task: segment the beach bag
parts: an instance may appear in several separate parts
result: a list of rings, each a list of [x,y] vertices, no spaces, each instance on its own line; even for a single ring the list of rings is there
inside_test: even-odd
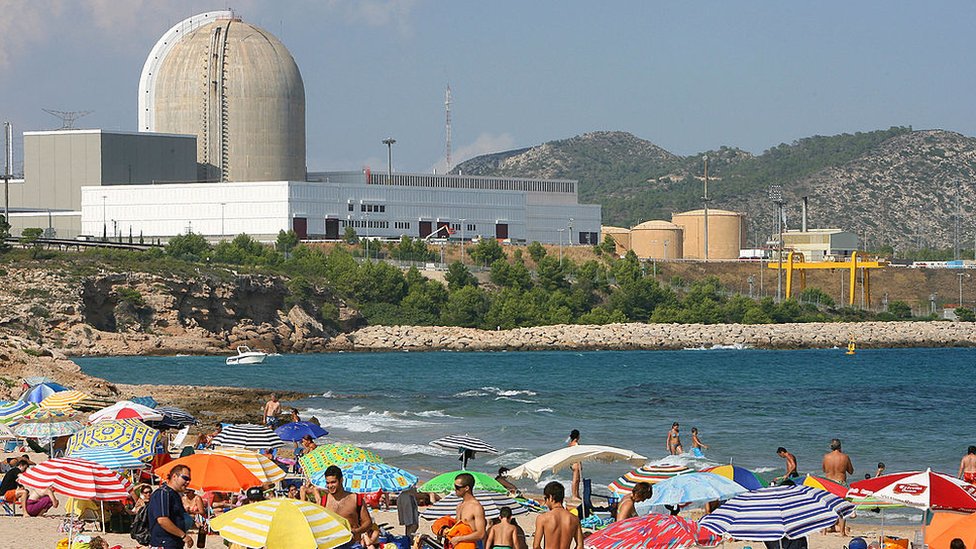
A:
[[[145,505],[138,510],[133,519],[131,528],[130,537],[136,541],[139,545],[148,546],[150,539],[150,529],[148,509],[150,505]]]

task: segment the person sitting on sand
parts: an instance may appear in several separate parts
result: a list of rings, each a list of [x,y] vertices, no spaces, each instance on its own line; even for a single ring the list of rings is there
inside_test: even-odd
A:
[[[797,478],[799,475],[797,471],[797,461],[795,456],[783,447],[779,447],[776,452],[778,456],[786,460],[786,474],[776,478],[771,482],[774,484],[780,484],[789,479]]]
[[[54,507],[58,507],[59,503],[53,491],[49,488],[42,490],[37,490],[29,488],[21,494],[21,505],[25,512],[24,516],[36,517],[44,515],[47,511]]]
[[[971,484],[976,484],[976,446],[969,446],[966,455],[961,459],[959,470],[957,477]]]
[[[509,507],[504,506],[499,509],[499,522],[489,530],[486,545],[487,549],[516,549],[519,545],[517,529],[511,524],[512,512]]]
[[[185,524],[195,524],[198,528],[205,524],[207,514],[206,510],[206,506],[203,500],[200,496],[194,489],[187,487],[182,495],[183,504],[189,519]]]
[[[582,549],[583,545],[583,535],[579,518],[564,507],[563,503],[565,494],[565,489],[560,483],[553,481],[544,486],[544,503],[549,510],[537,517],[533,545],[533,549],[541,549],[545,547],[549,549],[571,549],[575,540],[575,547]]]
[[[616,515],[616,521],[621,521],[638,515],[635,507],[635,503],[647,500],[653,496],[653,489],[650,483],[644,482],[637,482],[631,493],[624,496],[618,504]]]
[[[317,445],[311,435],[305,435],[301,440],[302,451],[301,454],[302,455],[309,453],[317,448]]]
[[[679,433],[679,422],[674,422],[667,436],[666,443],[666,447],[670,455],[678,455],[684,452],[681,443]]]
[[[699,437],[697,427],[693,427],[691,430],[692,438],[692,452],[694,456],[700,458],[704,456],[702,449],[708,449],[708,446],[701,441]]]
[[[20,475],[28,469],[29,463],[22,459],[15,462],[13,467],[5,474],[2,481],[0,481],[0,497],[3,497],[4,501],[8,503],[13,503],[21,500],[26,491],[19,486],[18,480]]]

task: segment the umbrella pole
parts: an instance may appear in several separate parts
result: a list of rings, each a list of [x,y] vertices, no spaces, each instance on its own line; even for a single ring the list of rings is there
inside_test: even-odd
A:
[[[105,519],[104,508],[104,500],[100,500],[101,513],[102,533],[106,533]]]

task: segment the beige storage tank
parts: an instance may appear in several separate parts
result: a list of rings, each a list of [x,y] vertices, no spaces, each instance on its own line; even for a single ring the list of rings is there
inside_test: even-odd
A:
[[[601,233],[604,237],[609,236],[614,240],[616,247],[615,253],[619,255],[627,254],[625,253],[630,250],[631,240],[630,230],[622,227],[608,226],[601,226]]]
[[[708,259],[738,259],[741,249],[745,247],[746,237],[746,224],[744,214],[724,210],[708,209]],[[685,259],[705,259],[704,247],[705,219],[703,209],[672,214],[672,222],[684,229],[683,247]]]
[[[679,226],[663,220],[653,220],[642,223],[631,228],[630,235],[631,248],[639,258],[668,259],[683,259],[683,229]]]
[[[210,12],[190,18],[174,27],[156,44],[147,60],[140,83],[140,131],[197,135],[198,170],[201,181],[259,181],[306,180],[305,91],[300,71],[286,47],[271,33],[242,21],[229,12]]]

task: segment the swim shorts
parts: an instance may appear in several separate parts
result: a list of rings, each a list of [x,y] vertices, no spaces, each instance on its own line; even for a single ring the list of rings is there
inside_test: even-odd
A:
[[[28,500],[25,509],[28,515],[35,517],[39,515],[52,507],[53,503],[50,497],[45,495],[36,500]]]
[[[963,480],[971,484],[976,484],[976,472],[964,472],[963,476]]]

